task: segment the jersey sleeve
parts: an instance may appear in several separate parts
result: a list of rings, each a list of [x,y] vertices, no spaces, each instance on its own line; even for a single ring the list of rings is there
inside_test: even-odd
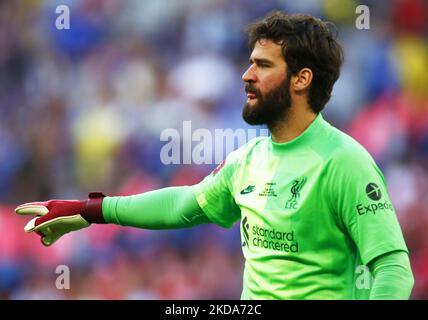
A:
[[[346,230],[358,249],[363,263],[367,264],[375,258],[383,254],[394,251],[408,251],[403,236],[395,211],[388,194],[384,176],[371,157],[365,150],[351,149],[336,156],[330,161],[328,187],[331,203],[340,223]]]
[[[197,202],[204,212],[212,222],[226,228],[230,228],[236,221],[240,219],[240,209],[236,203],[234,198],[233,185],[233,177],[238,165],[238,150],[230,153],[228,157],[224,160],[207,176],[199,183],[193,186]]]

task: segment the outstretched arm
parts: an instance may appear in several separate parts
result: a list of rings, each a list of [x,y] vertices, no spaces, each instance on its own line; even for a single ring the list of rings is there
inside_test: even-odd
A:
[[[16,213],[23,215],[37,215],[24,228],[26,232],[35,232],[39,234],[44,245],[48,247],[65,234],[74,231],[87,227],[92,223],[111,223],[149,229],[170,229],[191,227],[195,225],[211,222],[198,205],[192,186],[183,186],[181,187],[171,187],[131,196],[115,197],[106,197],[100,193],[91,193],[87,201],[69,200],[51,200],[43,202],[35,202],[23,204],[15,209]]]
[[[192,186],[184,186],[180,187],[170,187],[136,195],[121,197],[105,197],[102,204],[102,213],[106,222],[121,225],[149,229],[171,229],[191,227],[203,223],[209,223],[210,221],[199,206],[195,197]]]
[[[233,194],[232,182],[236,164],[240,161],[239,149],[228,155],[228,162],[224,161],[199,183],[191,186],[169,187],[136,195],[119,197],[107,197],[100,193],[90,193],[87,201],[71,200],[51,200],[43,202],[26,203],[17,207],[14,211],[21,215],[37,215],[24,228],[26,232],[35,232],[39,234],[44,245],[48,247],[65,234],[77,230],[87,227],[92,223],[113,223],[119,225],[150,229],[171,229],[192,227],[199,224],[212,222],[224,227],[231,227],[240,217],[240,207],[236,204]]]

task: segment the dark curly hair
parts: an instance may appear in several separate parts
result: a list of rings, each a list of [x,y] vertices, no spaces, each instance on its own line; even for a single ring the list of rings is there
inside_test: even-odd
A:
[[[313,76],[312,82],[309,89],[308,102],[314,112],[319,113],[330,99],[333,86],[340,74],[340,69],[343,62],[343,50],[340,44],[336,41],[337,33],[335,26],[331,22],[326,22],[312,16],[303,14],[288,14],[278,11],[273,11],[260,21],[254,22],[247,27],[247,31],[249,36],[249,47],[251,51],[254,49],[256,42],[262,39],[268,39],[281,46],[284,59],[288,66],[289,71],[292,75],[296,75],[302,68],[308,68],[312,70]]]

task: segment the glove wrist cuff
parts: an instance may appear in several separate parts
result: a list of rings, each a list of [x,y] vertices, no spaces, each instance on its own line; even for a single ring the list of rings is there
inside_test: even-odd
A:
[[[88,196],[88,201],[87,199],[85,203],[84,212],[83,211],[82,216],[87,222],[91,223],[102,224],[106,224],[106,222],[103,216],[102,211],[102,203],[103,199],[105,196],[103,193],[99,192],[91,192]]]

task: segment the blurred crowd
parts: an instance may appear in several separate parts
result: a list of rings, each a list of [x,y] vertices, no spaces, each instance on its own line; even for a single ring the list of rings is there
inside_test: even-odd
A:
[[[160,151],[165,142],[160,140],[161,132],[170,127],[182,132],[183,121],[191,119],[192,129],[249,128],[240,117],[245,98],[241,76],[248,65],[249,52],[244,26],[274,9],[308,13],[335,23],[345,50],[345,63],[331,99],[323,113],[327,120],[362,143],[373,156],[385,175],[389,191],[411,253],[411,262],[416,281],[412,299],[428,299],[428,108],[428,2],[423,0],[364,1],[348,0],[272,0],[268,1],[248,0],[125,0],[18,0],[0,1],[0,299],[227,299],[240,298],[243,264],[238,225],[227,231],[214,225],[203,225],[192,229],[165,231],[152,231],[114,226],[96,226],[68,235],[49,248],[44,248],[35,235],[23,233],[23,227],[28,219],[13,215],[13,208],[20,203],[54,198],[83,200],[89,191],[99,190],[111,195],[129,195],[167,186],[196,184],[214,168],[215,164],[164,165],[160,160]],[[66,4],[70,9],[70,30],[58,30],[55,26],[57,5]],[[370,30],[357,30],[355,9],[361,3],[370,8]],[[68,265],[71,277],[70,290],[56,290],[57,265]]]

